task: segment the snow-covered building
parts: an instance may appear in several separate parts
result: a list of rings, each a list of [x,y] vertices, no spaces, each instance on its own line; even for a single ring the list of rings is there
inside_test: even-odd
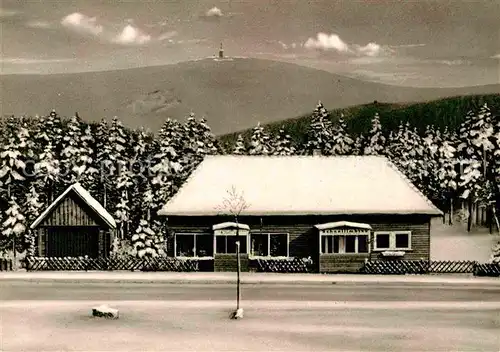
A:
[[[80,257],[87,256],[93,258],[109,256],[113,237],[116,229],[115,220],[94,197],[77,182],[69,187],[50,204],[31,225],[31,229],[35,231],[36,255],[42,257]]]
[[[169,230],[168,254],[177,257],[198,257],[214,261],[214,271],[235,271],[235,243],[238,236],[241,246],[243,270],[247,269],[251,258],[312,258],[319,272],[352,272],[361,268],[366,259],[398,258],[411,259],[430,259],[430,223],[432,217],[442,216],[442,212],[436,207],[384,156],[347,156],[337,157],[315,156],[226,156],[207,156],[173,198],[158,213],[165,216]],[[241,210],[237,224],[232,214]]]

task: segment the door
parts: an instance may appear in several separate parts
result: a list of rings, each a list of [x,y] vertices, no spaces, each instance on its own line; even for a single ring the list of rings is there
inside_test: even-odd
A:
[[[99,234],[99,227],[73,227],[61,226],[61,227],[48,228],[47,247],[47,257],[78,257],[87,255],[92,258],[97,258],[98,254]]]

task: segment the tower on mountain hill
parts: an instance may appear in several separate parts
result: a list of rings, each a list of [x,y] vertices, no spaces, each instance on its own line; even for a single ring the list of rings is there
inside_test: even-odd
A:
[[[222,59],[224,58],[224,52],[223,47],[221,42],[219,52],[219,58]]]

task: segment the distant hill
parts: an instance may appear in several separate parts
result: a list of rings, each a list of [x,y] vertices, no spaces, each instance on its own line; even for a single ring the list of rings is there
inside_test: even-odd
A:
[[[215,134],[220,135],[252,127],[258,122],[270,123],[309,113],[320,99],[330,109],[343,108],[375,101],[397,103],[429,100],[459,95],[500,93],[500,85],[452,89],[412,88],[392,86],[352,79],[322,71],[293,64],[259,59],[240,59],[218,62],[208,59],[165,66],[89,73],[42,75],[0,75],[0,115],[45,114],[55,107],[59,114],[68,116],[77,112],[85,121],[97,121],[104,117],[110,119],[116,115],[129,127],[143,126],[157,132],[167,117],[183,120],[186,115],[194,111],[198,117],[206,117]]]
[[[488,95],[478,95],[451,97],[432,101],[406,104],[394,104],[375,102],[342,109],[331,109],[325,101],[324,105],[329,110],[332,121],[336,121],[343,114],[348,126],[348,131],[353,134],[367,133],[371,127],[371,120],[376,112],[379,112],[381,123],[386,131],[397,129],[401,121],[408,122],[413,126],[423,131],[427,125],[433,125],[443,130],[446,126],[451,130],[456,130],[464,119],[467,112],[477,108],[486,102],[494,113],[500,113],[500,94],[492,94]],[[313,107],[311,112],[300,117],[271,123],[264,126],[270,133],[276,133],[282,126],[290,134],[295,143],[301,144],[305,141],[308,127],[310,123]],[[248,141],[252,133],[252,128],[220,136],[219,140],[225,145],[233,145],[240,132]]]

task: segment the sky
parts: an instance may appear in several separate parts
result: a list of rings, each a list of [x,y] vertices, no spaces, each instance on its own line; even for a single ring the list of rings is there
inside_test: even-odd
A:
[[[405,86],[450,87],[500,83],[500,0],[437,0],[433,1],[413,0],[184,0],[128,0],[1,0],[0,5],[0,69],[2,74],[38,73],[43,74],[106,70],[169,64],[208,57],[216,54],[221,41],[227,55],[286,61],[358,78]]]

